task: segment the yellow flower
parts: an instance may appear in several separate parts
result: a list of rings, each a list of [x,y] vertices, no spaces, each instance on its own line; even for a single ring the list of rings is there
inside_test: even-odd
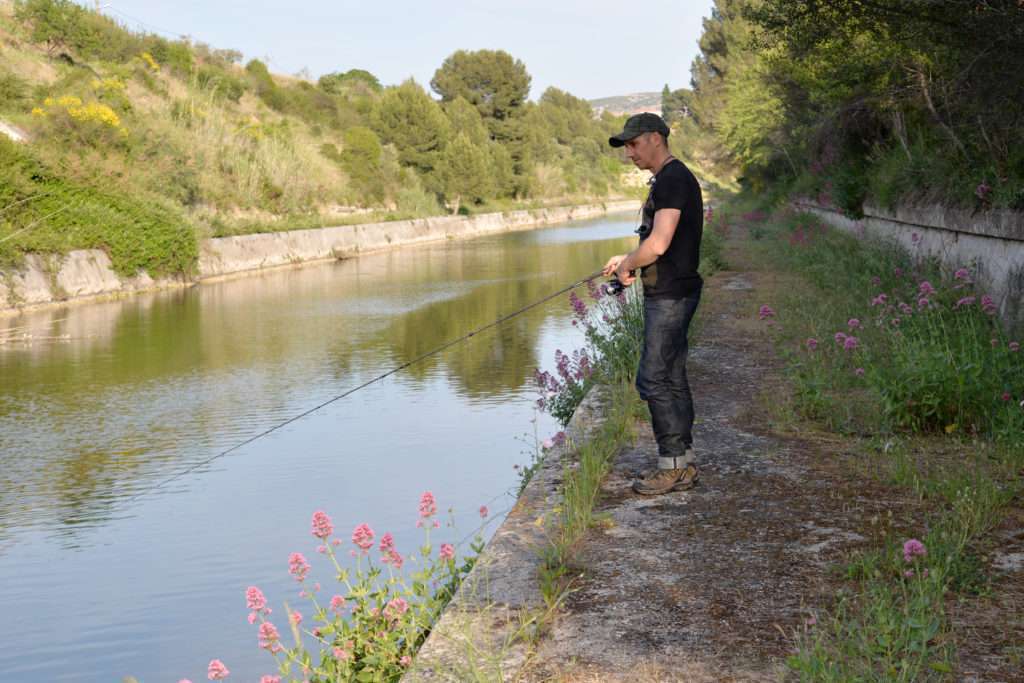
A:
[[[109,106],[96,102],[92,102],[83,106],[71,107],[67,109],[69,115],[75,120],[89,122],[97,122],[115,128],[121,128],[121,122],[118,116]]]
[[[55,101],[52,97],[48,97],[44,99],[44,106],[45,106],[49,107],[55,105]]]
[[[82,105],[82,100],[76,96],[66,95],[61,97],[57,100],[57,104],[67,109],[74,107],[78,107]]]
[[[125,90],[125,85],[121,80],[116,77],[101,79],[93,79],[90,86],[95,90],[112,92]]]
[[[154,72],[160,72],[160,66],[152,56],[152,55],[147,52],[142,52],[140,55],[140,59]]]
[[[46,111],[41,108],[37,106],[38,107],[33,107],[32,112],[31,112],[33,116],[39,116],[44,117],[47,115]]]

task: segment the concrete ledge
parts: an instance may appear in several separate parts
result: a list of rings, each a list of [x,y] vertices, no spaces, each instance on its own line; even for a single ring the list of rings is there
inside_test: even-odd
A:
[[[15,271],[0,271],[0,315],[18,314],[22,310],[75,301],[87,301],[133,294],[142,291],[192,285],[199,281],[238,276],[255,271],[347,257],[430,241],[467,238],[536,227],[638,209],[638,201],[631,200],[600,204],[487,214],[469,217],[445,216],[422,219],[248,235],[204,240],[200,243],[198,273],[194,279],[183,277],[154,279],[142,271],[129,279],[116,274],[106,253],[99,249],[76,250],[64,255],[27,255],[24,268]]]
[[[566,429],[568,438],[564,445],[550,449],[518,501],[489,542],[475,566],[419,651],[410,670],[401,680],[406,683],[477,680],[512,680],[529,656],[528,636],[535,626],[530,623],[544,608],[539,582],[540,550],[548,543],[546,533],[559,502],[565,464],[572,454],[572,443],[583,443],[603,422],[602,391],[591,391],[576,410]]]

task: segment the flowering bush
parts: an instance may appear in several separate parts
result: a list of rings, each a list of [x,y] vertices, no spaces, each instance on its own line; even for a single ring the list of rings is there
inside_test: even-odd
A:
[[[83,145],[98,146],[120,144],[127,134],[120,117],[110,106],[98,101],[86,102],[74,95],[66,95],[59,97],[47,97],[41,106],[33,107],[32,115],[53,135],[66,139],[71,139]]]
[[[555,355],[556,367],[555,374],[539,370],[535,371],[535,380],[541,395],[537,403],[539,408],[547,411],[565,426],[592,384],[598,381],[606,382],[619,381],[632,377],[638,361],[643,337],[643,317],[642,302],[636,285],[616,295],[609,295],[591,280],[588,285],[592,306],[588,305],[573,292],[569,298],[574,314],[573,324],[583,328],[587,347],[568,353],[558,350]]]
[[[919,431],[966,431],[989,434],[999,440],[1024,445],[1024,362],[1019,340],[1010,338],[996,316],[998,308],[992,296],[977,290],[972,268],[960,267],[947,277],[921,260],[915,266],[909,255],[887,245],[862,244],[863,249],[852,246],[847,237],[830,233],[808,250],[787,250],[786,255],[821,285],[848,292],[846,308],[829,321],[807,301],[803,334],[795,341],[801,350],[794,357],[793,369],[801,382],[801,397],[814,410],[831,401],[843,401],[857,391],[873,400],[892,426]],[[836,345],[819,345],[817,339],[832,335]],[[807,229],[806,216],[794,224]],[[834,399],[824,398],[829,391]]]
[[[369,524],[357,524],[349,539],[353,547],[346,553],[356,561],[354,570],[340,562],[342,540],[335,536],[333,523],[327,513],[317,510],[312,516],[311,533],[317,540],[317,553],[326,556],[341,587],[338,592],[325,590],[319,582],[311,580],[312,565],[302,553],[294,552],[289,556],[288,571],[298,585],[298,598],[308,603],[305,613],[285,601],[283,616],[272,621],[274,614],[261,588],[248,586],[245,595],[249,623],[257,626],[257,645],[274,657],[281,675],[305,681],[396,681],[411,663],[414,654],[467,573],[471,570],[484,543],[478,535],[471,547],[473,554],[458,562],[453,544],[443,543],[435,553],[429,537],[438,526],[436,501],[429,491],[421,496],[417,524],[424,531],[424,542],[416,551],[404,557],[396,548],[392,534],[384,533],[379,540]],[[211,681],[226,678],[230,672],[221,660],[212,660],[208,668]],[[269,673],[260,680],[266,683],[282,680]],[[282,631],[291,635],[291,644],[285,642]],[[487,507],[480,507],[481,517],[487,517]],[[413,570],[402,573],[406,563]]]

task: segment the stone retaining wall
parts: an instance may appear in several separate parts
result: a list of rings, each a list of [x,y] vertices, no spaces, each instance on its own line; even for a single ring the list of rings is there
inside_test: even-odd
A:
[[[24,267],[16,271],[0,271],[0,314],[16,313],[22,309],[79,300],[117,296],[141,291],[194,284],[203,280],[241,274],[262,269],[340,258],[412,244],[445,239],[459,239],[524,229],[638,209],[638,200],[589,205],[485,214],[470,217],[454,216],[247,235],[202,240],[196,277],[154,279],[143,273],[131,278],[122,278],[116,274],[106,253],[96,249],[72,251],[62,256],[27,255]]]

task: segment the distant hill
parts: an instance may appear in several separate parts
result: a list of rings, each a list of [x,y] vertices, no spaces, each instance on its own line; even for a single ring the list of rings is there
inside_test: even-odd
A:
[[[590,104],[599,116],[604,110],[614,114],[633,114],[645,112],[661,113],[661,92],[642,92],[632,94],[607,97],[589,100]]]

